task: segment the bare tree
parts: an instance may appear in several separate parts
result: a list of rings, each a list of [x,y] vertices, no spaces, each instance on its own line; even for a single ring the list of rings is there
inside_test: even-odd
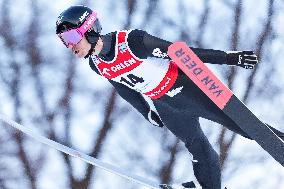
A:
[[[58,46],[56,50],[62,51],[60,59],[55,64],[52,46],[42,47],[40,41],[44,36],[43,27],[41,14],[50,11],[52,6],[48,7],[40,1],[33,0],[28,3],[30,18],[27,24],[15,30],[13,26],[15,20],[11,2],[6,0],[2,0],[0,10],[0,45],[4,46],[0,59],[0,80],[1,114],[6,114],[19,123],[30,125],[47,137],[71,147],[83,148],[75,138],[74,128],[79,119],[84,125],[87,119],[95,114],[100,114],[99,121],[93,121],[88,127],[93,128],[88,139],[90,148],[85,152],[96,158],[107,157],[118,163],[124,164],[130,170],[142,170],[151,178],[164,183],[169,183],[189,178],[188,168],[177,170],[178,165],[182,164],[182,158],[187,157],[188,153],[183,144],[165,129],[157,129],[149,126],[138,113],[119,97],[113,88],[108,86],[102,90],[97,88],[95,82],[91,81],[85,72],[80,69],[86,65],[79,65],[73,55],[68,55]],[[233,2],[225,0],[218,3],[214,0],[202,0],[197,9],[192,2],[181,0],[174,2],[169,2],[156,0],[146,1],[128,0],[124,1],[105,1],[105,6],[112,9],[108,12],[119,12],[126,15],[121,28],[128,29],[132,28],[135,22],[135,17],[141,13],[141,6],[144,11],[139,23],[141,29],[148,28],[151,34],[162,37],[166,36],[168,40],[183,40],[192,46],[204,48],[215,46],[216,36],[207,34],[213,33],[219,25],[230,27],[229,32],[219,30],[217,34],[222,35],[224,41],[218,43],[227,45],[229,50],[239,50],[244,47],[254,48],[260,60],[260,64],[252,71],[246,74],[246,83],[241,84],[243,88],[242,99],[246,104],[257,104],[258,100],[269,103],[272,96],[260,95],[256,99],[256,93],[264,90],[257,83],[264,80],[262,74],[269,76],[271,71],[277,69],[277,58],[271,55],[268,60],[268,49],[273,51],[273,43],[283,37],[276,35],[276,15],[283,11],[283,2],[278,2],[274,0],[267,0],[267,5],[261,22],[255,24],[256,31],[249,31],[245,18],[248,13],[244,10],[250,4],[246,1],[238,0]],[[10,183],[21,184],[22,188],[40,188],[41,178],[52,176],[47,174],[42,176],[44,167],[51,163],[47,155],[47,148],[40,145],[18,132],[0,123],[0,188],[17,188]],[[221,162],[224,178],[228,178],[230,174],[241,170],[238,162],[243,161],[253,164],[269,162],[264,156],[250,155],[245,158],[233,155],[237,136],[224,128],[212,128],[209,122],[205,127],[211,141],[217,141],[214,147],[219,149]],[[90,188],[102,179],[101,175],[97,173],[96,168],[87,164],[79,179],[72,158],[60,152],[58,163],[65,172],[58,176],[66,179],[65,188],[82,189]],[[233,67],[228,69],[222,68],[221,73],[232,90],[239,89],[237,79],[245,74],[241,73],[238,68]],[[160,148],[156,149],[155,160],[143,151],[153,144]],[[265,81],[277,89],[277,84],[271,76]],[[9,162],[11,158],[19,164],[16,172]],[[259,34],[255,39],[251,38],[247,39],[245,35],[252,32]],[[93,7],[93,1],[75,1]],[[90,102],[87,108],[78,102],[78,98],[85,102]],[[168,2],[176,6],[169,9],[164,9]],[[218,12],[225,12],[229,16],[225,19]],[[282,182],[281,173],[274,186]],[[128,184],[130,188],[137,188],[137,185]],[[124,137],[119,136],[122,128],[124,132]],[[189,23],[188,18],[195,18],[193,22]],[[182,178],[175,172],[184,173]],[[163,27],[176,35],[172,36]],[[219,5],[217,13],[215,9],[215,4]],[[112,23],[112,18],[104,18]],[[283,90],[278,89],[279,94],[283,94]],[[128,120],[126,124],[120,120]],[[53,32],[49,35],[56,37]],[[115,149],[110,152],[108,148]],[[277,6],[282,3],[282,8]],[[34,144],[31,149],[30,143]],[[259,183],[254,184],[257,188]],[[284,80],[280,77],[278,81]]]
[[[274,0],[268,2],[267,17],[264,26],[263,30],[255,45],[256,49],[256,53],[258,56],[261,62],[263,54],[262,48],[270,48],[268,47],[264,47],[266,41],[269,40],[269,37],[272,33],[271,25],[273,17],[274,11]],[[236,134],[229,134],[230,136],[228,140],[226,136],[228,134],[228,130],[225,128],[223,128],[219,136],[218,142],[220,146],[220,159],[222,167],[224,170],[226,161],[230,153],[229,152],[237,136]],[[242,0],[239,0],[236,4],[234,9],[235,13],[235,19],[233,32],[232,37],[232,50],[238,50],[238,44],[240,44],[240,30],[241,24],[242,8],[243,4]],[[258,70],[259,70],[259,66],[256,67],[249,76],[245,92],[243,99],[243,102],[248,103],[249,101],[248,97],[252,92],[256,88],[253,84]],[[232,67],[228,75],[228,79],[229,87],[232,88],[237,74],[237,69],[234,67]]]

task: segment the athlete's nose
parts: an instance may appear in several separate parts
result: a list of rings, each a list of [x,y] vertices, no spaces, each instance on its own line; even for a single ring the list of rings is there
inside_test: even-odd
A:
[[[66,48],[73,49],[74,45],[72,44],[68,44],[68,47]]]

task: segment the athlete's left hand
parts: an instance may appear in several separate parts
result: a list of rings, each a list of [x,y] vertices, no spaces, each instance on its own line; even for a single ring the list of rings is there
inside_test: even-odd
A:
[[[231,51],[227,52],[227,60],[228,64],[233,65],[239,66],[244,68],[247,69],[253,69],[254,67],[258,62],[258,60],[256,54],[252,51]]]

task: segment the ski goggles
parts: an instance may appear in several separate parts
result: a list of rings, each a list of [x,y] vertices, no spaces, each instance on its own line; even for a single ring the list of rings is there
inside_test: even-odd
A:
[[[82,39],[83,38],[85,33],[91,28],[93,24],[96,20],[97,18],[97,14],[96,12],[92,12],[92,13],[88,18],[83,24],[81,27],[69,30],[66,31],[59,34],[58,35],[58,36],[66,47],[68,48],[71,45],[75,45],[79,43]]]

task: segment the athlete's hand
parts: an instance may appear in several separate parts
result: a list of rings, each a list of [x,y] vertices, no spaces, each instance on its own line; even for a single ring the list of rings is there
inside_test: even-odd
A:
[[[242,67],[246,69],[253,69],[254,67],[258,62],[258,60],[256,54],[252,51],[230,51],[228,52],[227,53],[227,61],[229,65],[234,65]]]

